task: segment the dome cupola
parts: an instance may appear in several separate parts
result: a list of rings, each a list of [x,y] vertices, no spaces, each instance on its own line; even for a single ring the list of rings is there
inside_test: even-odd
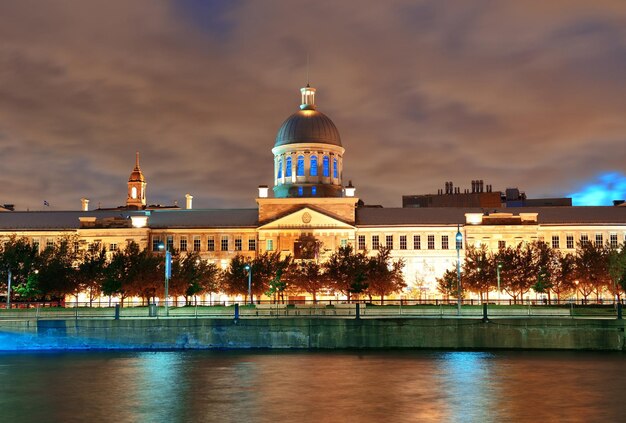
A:
[[[146,206],[145,188],[147,183],[139,165],[139,151],[136,154],[136,161],[135,166],[130,175],[128,182],[127,203],[127,207],[140,209]]]

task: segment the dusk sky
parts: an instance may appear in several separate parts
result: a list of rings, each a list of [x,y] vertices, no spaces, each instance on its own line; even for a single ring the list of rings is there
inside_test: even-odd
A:
[[[448,181],[469,189],[471,179],[482,179],[496,190],[519,186],[530,198],[563,196],[595,190],[605,192],[604,204],[626,197],[626,9],[625,0],[427,1],[270,1],[134,0],[12,1],[0,1],[0,149],[2,160],[0,203],[13,203],[18,210],[40,210],[48,200],[51,210],[79,209],[81,196],[91,199],[91,208],[125,205],[127,180],[134,164],[135,150],[141,153],[141,167],[147,179],[148,204],[184,204],[185,193],[194,195],[194,208],[254,207],[258,184],[273,185],[272,148],[279,125],[300,106],[300,88],[307,83],[307,53],[311,86],[317,87],[316,104],[337,124],[345,149],[344,182],[353,181],[359,197],[369,204],[400,207],[402,194],[436,193]]]

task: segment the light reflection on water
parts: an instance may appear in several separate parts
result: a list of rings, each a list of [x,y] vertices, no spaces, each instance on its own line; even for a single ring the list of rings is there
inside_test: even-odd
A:
[[[622,395],[626,390],[625,356],[619,353],[527,352],[354,351],[328,352],[221,351],[217,352],[113,352],[18,354],[0,354],[0,416],[2,421],[46,421],[189,422],[371,422],[448,421],[453,422],[552,421],[559,422],[622,421]]]

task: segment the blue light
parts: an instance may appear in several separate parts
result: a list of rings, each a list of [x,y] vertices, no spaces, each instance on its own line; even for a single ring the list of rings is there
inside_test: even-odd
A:
[[[596,179],[583,186],[581,190],[575,193],[569,194],[572,198],[573,205],[578,206],[587,206],[612,205],[613,200],[622,200],[626,199],[626,175],[616,172],[608,172],[597,175]]]

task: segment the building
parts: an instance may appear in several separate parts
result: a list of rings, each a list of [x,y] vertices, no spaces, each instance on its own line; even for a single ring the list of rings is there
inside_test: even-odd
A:
[[[455,236],[459,228],[463,235],[462,255],[469,245],[484,245],[493,250],[525,241],[544,240],[555,248],[573,253],[577,241],[586,239],[616,245],[626,240],[626,207],[501,207],[501,192],[493,192],[480,181],[473,181],[474,192],[461,193],[450,184],[434,198],[467,195],[468,202],[455,207],[433,201],[428,206],[395,208],[361,207],[355,187],[343,180],[344,147],[338,130],[330,118],[317,110],[314,87],[301,88],[301,108],[286,119],[279,129],[272,149],[274,178],[272,190],[263,185],[258,187],[257,209],[194,209],[189,195],[184,209],[174,206],[150,206],[147,200],[147,181],[139,165],[139,154],[128,181],[126,205],[118,208],[90,210],[88,199],[81,199],[81,210],[34,212],[8,211],[0,214],[0,237],[25,236],[41,249],[68,235],[75,235],[80,249],[103,245],[110,253],[132,241],[158,252],[160,244],[184,251],[197,251],[204,258],[225,267],[237,253],[249,257],[268,251],[276,251],[299,258],[307,258],[307,245],[312,241],[321,246],[317,258],[323,261],[342,245],[352,245],[356,250],[374,252],[381,246],[390,248],[393,257],[405,259],[405,278],[413,296],[418,291],[425,299],[438,297],[435,279],[457,263]]]

